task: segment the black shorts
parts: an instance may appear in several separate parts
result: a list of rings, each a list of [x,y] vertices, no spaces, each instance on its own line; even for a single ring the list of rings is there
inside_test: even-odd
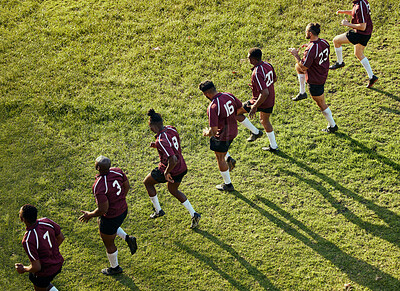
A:
[[[29,273],[29,280],[36,286],[41,288],[45,288],[49,286],[52,280],[60,273],[62,268],[60,268],[56,273],[50,276],[42,277],[37,276],[32,273]]]
[[[324,94],[324,84],[320,85],[312,84],[308,84],[309,88],[309,89],[311,96],[320,96]]]
[[[112,218],[107,218],[103,216],[99,216],[99,229],[101,233],[108,235],[112,235],[116,234],[117,230],[122,224],[127,215],[127,209],[124,213],[116,217]]]
[[[273,107],[268,107],[270,108],[257,108],[257,112],[272,113],[273,111]],[[249,114],[251,107],[251,105],[250,100],[244,103],[243,102],[243,107]]]
[[[210,149],[215,152],[221,152],[223,153],[228,151],[230,146],[233,141],[234,140],[225,141],[221,141],[216,138],[214,136],[210,138]]]
[[[349,30],[346,34],[347,39],[354,45],[359,44],[364,45],[362,46],[367,46],[367,44],[369,40],[371,37],[371,35],[365,35],[355,32],[353,31],[355,30]]]
[[[155,168],[151,173],[151,177],[159,183],[166,183],[167,181],[165,178],[164,173],[159,170],[159,168]],[[171,174],[171,176],[175,183],[180,183],[185,175],[187,174],[187,170],[186,170],[180,174],[173,176]]]

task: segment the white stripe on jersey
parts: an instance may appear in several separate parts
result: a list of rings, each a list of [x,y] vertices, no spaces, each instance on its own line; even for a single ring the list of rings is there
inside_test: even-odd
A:
[[[35,229],[33,229],[34,233],[35,233],[37,245],[37,249],[39,249],[39,242],[37,233]]]
[[[366,23],[364,16],[363,9],[362,5],[364,1],[360,1],[359,4],[359,6],[361,10],[362,19],[362,23]],[[365,3],[364,4],[365,6]]]
[[[172,145],[168,138],[168,137],[164,131],[163,135],[164,134],[166,139],[168,142],[170,147],[172,147]]]
[[[175,129],[171,127],[167,127],[167,130],[172,130],[176,132],[177,134],[177,130],[175,130]]]
[[[228,95],[232,100],[235,100],[235,98],[231,95],[227,93],[224,94]]]
[[[161,142],[159,142],[159,143],[163,149],[167,156],[167,157],[171,156],[169,154],[165,149]]]
[[[321,41],[325,43],[328,47],[330,46],[328,42],[322,39],[320,39]]]
[[[93,189],[93,192],[96,193],[96,189],[97,185],[101,179],[102,177],[101,175],[100,177],[97,181]]]
[[[52,227],[54,230],[54,226],[48,223],[41,222],[37,223],[40,224]]]
[[[218,110],[218,117],[220,114],[220,107],[219,100],[219,96],[216,98]]]
[[[257,66],[259,67],[256,67],[256,72],[255,73],[256,79],[258,83],[260,89],[262,89],[262,87],[258,78],[258,68],[261,66]]]
[[[104,176],[105,186],[106,189],[105,194],[107,194],[108,190],[107,182],[106,177],[107,176]]]
[[[310,52],[314,45],[314,43],[312,43],[310,49],[308,50],[307,55],[303,63],[303,65],[306,63]]]
[[[122,176],[124,175],[120,173],[115,171],[110,170],[110,172],[117,174],[121,176]]]
[[[29,231],[26,239],[26,245],[28,252],[28,253],[33,260],[36,261],[36,259],[31,253],[29,248],[29,244],[28,243],[31,232],[32,231]]]
[[[316,51],[315,58],[317,58],[318,54],[318,50],[319,52],[318,48],[319,50],[318,44],[317,42],[316,47]]]

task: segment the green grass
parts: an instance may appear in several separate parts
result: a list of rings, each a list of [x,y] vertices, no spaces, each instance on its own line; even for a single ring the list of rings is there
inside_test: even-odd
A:
[[[66,239],[61,248],[65,261],[63,271],[53,282],[61,290],[269,290],[342,290],[345,283],[350,283],[357,290],[400,290],[400,77],[399,73],[400,43],[398,0],[370,0],[375,28],[373,36],[365,52],[379,80],[373,90],[366,89],[367,75],[348,45],[344,49],[346,67],[330,73],[326,86],[326,97],[339,128],[337,135],[323,135],[320,131],[327,123],[311,99],[293,103],[290,98],[298,88],[293,59],[286,49],[304,43],[304,28],[309,21],[320,22],[322,27],[321,37],[331,41],[336,34],[346,31],[339,23],[341,18],[334,14],[337,9],[351,9],[351,1],[282,0],[266,1],[159,1],[2,1],[0,7],[0,171],[0,285],[3,290],[25,290],[33,287],[27,277],[15,273],[14,262],[29,263],[21,244],[24,228],[17,216],[20,206],[26,203],[36,204],[41,216],[50,217],[62,226]],[[266,59],[274,65],[278,76],[276,104],[272,119],[281,153],[274,155],[259,150],[268,143],[265,137],[252,144],[246,142],[248,133],[242,126],[230,152],[238,162],[231,176],[237,192],[220,194],[213,186],[221,181],[213,153],[208,150],[208,141],[200,135],[207,122],[206,108],[208,103],[197,88],[198,82],[211,78],[221,91],[231,92],[243,101],[249,99],[250,64],[242,61],[252,46],[261,46]],[[95,174],[94,160],[100,153],[109,156],[115,165],[125,169],[132,186],[128,197],[129,215],[123,225],[124,230],[138,237],[139,251],[131,257],[125,243],[118,239],[119,259],[125,274],[110,278],[98,273],[109,264],[94,221],[84,225],[77,220],[80,209],[92,210],[95,204],[90,188]],[[147,173],[157,165],[158,154],[148,146],[154,137],[148,128],[146,112],[151,107],[162,113],[166,123],[178,127],[189,172],[181,186],[196,210],[202,214],[201,226],[195,232],[188,229],[190,222],[187,212],[167,191],[165,184],[158,187],[160,200],[167,215],[154,221],[149,219],[151,204],[142,182]],[[331,61],[336,58],[331,45]]]

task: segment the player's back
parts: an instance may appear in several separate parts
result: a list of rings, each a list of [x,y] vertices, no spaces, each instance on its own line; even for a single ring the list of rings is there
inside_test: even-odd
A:
[[[329,64],[330,46],[328,42],[324,39],[319,38],[318,40],[310,42],[310,43],[305,52],[305,58],[303,64],[309,69],[305,72],[308,74],[306,79],[309,84],[324,84],[328,75],[329,69]]]

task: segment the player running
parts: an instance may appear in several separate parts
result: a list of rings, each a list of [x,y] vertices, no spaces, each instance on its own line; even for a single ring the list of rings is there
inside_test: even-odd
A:
[[[244,112],[241,101],[231,94],[218,92],[212,81],[205,81],[200,83],[199,88],[203,93],[211,102],[207,110],[210,127],[203,130],[203,136],[207,136],[210,137],[210,149],[215,152],[215,154],[220,172],[223,179],[224,183],[216,186],[217,189],[223,191],[234,191],[234,187],[230,178],[230,169],[232,170],[235,165],[236,161],[229,155],[228,150],[233,140],[237,135],[238,131],[237,126],[237,112],[240,110]]]
[[[129,182],[124,172],[119,168],[115,167],[111,168],[111,159],[100,155],[96,160],[95,165],[95,169],[99,172],[93,185],[92,190],[97,204],[97,208],[90,212],[80,210],[84,214],[79,217],[79,220],[87,223],[92,217],[98,217],[99,228],[100,236],[106,248],[107,256],[111,266],[100,271],[105,275],[113,275],[121,273],[123,271],[118,262],[118,251],[115,245],[115,238],[117,235],[126,241],[130,249],[132,255],[136,252],[137,248],[136,237],[127,235],[125,231],[120,227],[127,215],[127,209],[126,196],[130,187]]]
[[[151,143],[150,147],[157,149],[159,154],[160,162],[157,168],[147,175],[143,182],[154,207],[155,212],[149,216],[153,219],[165,215],[165,212],[161,208],[156,192],[155,185],[159,183],[167,183],[168,191],[181,202],[181,203],[189,212],[191,216],[191,224],[190,228],[197,228],[201,215],[196,212],[187,198],[178,188],[183,178],[187,172],[187,167],[182,154],[179,135],[175,127],[163,125],[163,120],[160,114],[156,113],[153,108],[148,111],[148,116],[150,116],[149,124],[150,130],[157,134],[155,135],[156,141]]]
[[[270,145],[261,149],[273,152],[279,151],[272,125],[270,121],[270,117],[275,103],[275,95],[274,84],[277,79],[277,77],[273,67],[269,62],[262,61],[262,51],[258,48],[251,48],[248,53],[248,59],[253,66],[252,71],[251,82],[252,94],[253,98],[243,104],[243,108],[238,113],[237,120],[252,132],[251,136],[246,140],[253,141],[262,136],[263,132],[254,127],[243,114],[247,112],[252,119],[255,116],[256,112],[260,112],[260,121],[266,131]]]
[[[305,37],[311,41],[302,47],[306,46],[302,60],[299,56],[299,50],[294,48],[290,48],[289,51],[295,58],[297,62],[295,68],[297,72],[300,85],[300,91],[298,95],[291,100],[298,101],[307,98],[307,95],[305,91],[305,83],[308,83],[311,96],[318,106],[328,122],[328,127],[322,130],[326,133],[333,133],[337,131],[338,127],[333,119],[331,111],[325,101],[324,94],[324,85],[328,75],[329,69],[329,61],[330,47],[327,41],[318,37],[320,30],[320,25],[317,23],[309,23],[305,30]]]
[[[337,58],[337,62],[329,68],[333,70],[346,66],[345,65],[342,54],[342,44],[352,43],[354,46],[354,53],[361,63],[367,72],[369,78],[369,82],[366,88],[371,88],[378,79],[373,73],[368,60],[364,55],[364,50],[371,36],[373,28],[370,12],[370,6],[367,0],[353,0],[353,10],[338,10],[335,14],[345,14],[352,17],[351,22],[346,19],[342,20],[341,25],[353,28],[346,33],[335,36],[333,41]]]
[[[59,251],[59,247],[64,240],[64,236],[61,231],[59,225],[53,221],[47,218],[37,219],[37,209],[33,205],[27,204],[22,206],[19,212],[19,218],[26,226],[26,232],[23,238],[22,243],[25,250],[31,263],[28,267],[20,263],[15,264],[16,271],[21,274],[29,271],[29,279],[33,284],[35,290],[42,291],[48,290],[53,291],[59,290],[50,283],[61,271],[64,260]]]

